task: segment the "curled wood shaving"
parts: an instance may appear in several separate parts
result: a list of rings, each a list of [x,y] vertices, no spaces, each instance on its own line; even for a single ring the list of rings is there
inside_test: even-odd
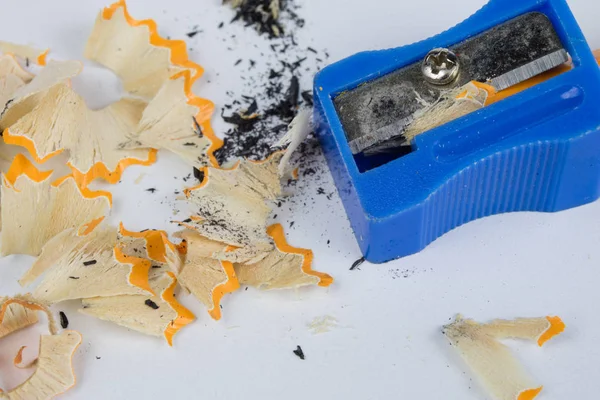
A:
[[[444,333],[450,342],[490,394],[497,400],[532,400],[541,392],[542,387],[533,381],[522,366],[506,346],[499,342],[498,339],[511,338],[525,339],[537,342],[541,346],[549,339],[561,333],[565,327],[564,323],[556,317],[525,319],[518,319],[511,321],[499,320],[486,324],[480,324],[471,320],[465,320],[458,316],[455,322],[444,327]]]
[[[80,186],[85,186],[95,178],[102,178],[112,183],[119,179],[123,169],[133,164],[148,165],[155,161],[155,150],[122,150],[117,147],[138,124],[145,103],[131,99],[124,99],[101,110],[95,111],[89,109],[82,98],[64,83],[50,88],[31,111],[9,127],[7,134],[13,144],[20,144],[29,149],[36,160],[40,163],[64,151],[68,151],[68,164],[73,170]]]
[[[271,212],[270,202],[282,195],[282,189],[277,167],[283,153],[279,152],[263,162],[255,162],[246,160],[239,162],[237,166],[229,170],[208,167],[204,171],[204,181],[199,186],[186,190],[186,195],[189,201],[199,210],[185,226],[196,231],[206,238],[238,247],[253,248],[262,251],[268,251],[273,248],[272,242],[266,233],[267,220]]]
[[[183,287],[194,295],[199,300],[208,307],[210,315],[217,320],[221,318],[220,302],[224,294],[233,292],[239,288],[239,283],[235,274],[234,267],[230,262],[217,260],[210,257],[211,249],[207,249],[206,244],[212,247],[212,244],[207,243],[205,238],[193,231],[185,231],[180,235],[186,240],[187,246],[187,253],[185,256],[185,261],[178,276],[179,282]],[[219,248],[215,245],[214,250]]]
[[[42,50],[29,46],[12,43],[4,41],[0,41],[0,52],[11,55],[14,55],[24,59],[38,64],[42,66],[46,65],[46,57],[49,51],[50,50]]]
[[[144,112],[136,132],[131,135],[128,141],[120,144],[120,148],[126,149],[147,148],[166,149],[180,156],[186,163],[197,168],[202,168],[208,165],[218,165],[213,152],[222,145],[222,141],[215,136],[210,125],[210,119],[215,107],[212,102],[199,98],[192,94],[191,89],[188,85],[190,81],[189,71],[185,71],[174,76],[165,82]]]
[[[82,337],[78,332],[72,331],[65,331],[56,335],[45,335],[41,337],[40,343],[39,356],[35,364],[37,368],[31,377],[26,381],[11,391],[5,392],[0,392],[0,399],[15,400],[21,399],[36,400],[44,400],[52,398],[65,392],[75,385],[76,380],[72,365],[72,357],[75,351],[82,341]]]
[[[165,81],[178,72],[188,70],[192,72],[192,81],[196,80],[203,72],[201,67],[188,59],[186,43],[182,41],[165,39],[158,34],[156,23],[152,20],[137,21],[129,14],[124,0],[120,0],[105,9],[98,15],[95,25],[86,45],[84,53],[85,57],[93,60],[111,69],[122,79],[125,90],[133,94],[149,99],[155,96]]]
[[[42,281],[33,292],[34,297],[46,303],[50,304],[68,300],[96,297],[107,297],[119,295],[145,295],[152,292],[148,280],[148,273],[151,266],[150,261],[135,257],[128,257],[122,254],[117,245],[115,229],[100,226],[88,234],[80,234],[74,229],[66,231],[49,241],[41,255],[21,282],[29,282],[33,276],[45,271]]]
[[[329,275],[312,270],[313,253],[309,250],[292,247],[287,243],[282,226],[278,224],[270,227],[267,232],[274,240],[276,247],[264,259],[252,264],[236,264],[235,269],[239,282],[246,285],[255,286],[266,290],[294,288],[310,285],[328,286],[333,283],[333,278]]]
[[[110,194],[80,189],[71,177],[52,183],[49,178],[50,172],[40,172],[25,158],[21,156],[16,158],[8,172],[3,174],[2,191],[2,213],[1,251],[2,255],[18,254],[39,255],[44,245],[52,238],[65,230],[70,228],[81,229],[98,223],[107,215],[111,202]]]
[[[165,337],[169,344],[172,344],[173,337],[180,329],[194,320],[193,314],[178,303],[174,296],[173,289],[177,281],[173,274],[164,273],[159,277],[154,278],[151,282],[152,290],[158,294],[154,296],[136,295],[122,295],[107,297],[101,297],[89,298],[82,301],[83,308],[79,310],[81,313],[99,318],[103,320],[110,321],[136,331],[149,335]]]

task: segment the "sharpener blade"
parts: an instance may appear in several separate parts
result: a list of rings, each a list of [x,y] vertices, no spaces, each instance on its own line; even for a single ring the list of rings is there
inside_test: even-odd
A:
[[[364,84],[352,90],[340,94],[333,101],[345,131],[347,139],[353,154],[364,153],[368,155],[372,153],[397,150],[399,146],[411,145],[403,136],[407,126],[414,120],[415,113],[438,101],[443,93],[474,81],[492,84],[499,92],[569,61],[569,56],[548,17],[538,12],[523,15],[455,45],[449,48],[459,57],[461,65],[460,75],[452,84],[441,87],[427,83],[421,74],[421,61]]]

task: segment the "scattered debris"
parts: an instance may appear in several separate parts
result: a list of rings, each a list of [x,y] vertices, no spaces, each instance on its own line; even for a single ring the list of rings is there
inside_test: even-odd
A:
[[[417,272],[416,269],[413,269],[405,268],[403,269],[391,269],[388,271],[392,277],[392,279],[407,278],[411,277],[412,276]]]
[[[261,55],[269,71],[263,74],[252,72],[242,93],[228,93],[235,99],[225,106],[228,116],[223,115],[226,122],[236,125],[226,133],[223,147],[217,151],[216,156],[221,164],[237,158],[246,158],[257,160],[266,158],[272,152],[271,148],[286,131],[287,127],[295,116],[301,104],[313,107],[310,91],[301,92],[300,87],[300,79],[304,73],[315,74],[323,64],[323,58],[329,57],[325,51],[321,59],[317,50],[300,46],[296,40],[296,31],[304,26],[304,20],[297,15],[302,3],[294,0],[230,0],[231,4],[237,12],[233,22],[241,20],[250,26],[255,26],[260,33],[266,33],[270,43],[270,51]],[[245,111],[254,106],[252,114],[258,115],[251,121],[243,121],[235,115],[243,115]],[[277,36],[272,29],[274,19],[277,23],[276,28]],[[249,62],[248,71],[254,68],[255,63]],[[278,9],[276,15],[271,11]]]
[[[219,154],[219,162],[247,156],[234,170],[247,172],[246,191],[242,190],[237,201],[212,207],[198,200],[198,214],[182,222],[190,229],[180,234],[185,239],[179,246],[169,242],[166,233],[158,231],[126,232],[101,223],[111,205],[110,193],[89,191],[86,186],[97,177],[116,184],[127,165],[154,163],[157,148],[173,151],[193,167],[193,176],[208,187],[222,171],[213,152],[222,144],[213,135],[210,120],[214,105],[193,95],[189,89],[200,74],[200,67],[189,61],[177,42],[159,37],[154,24],[132,19],[123,0],[105,8],[98,17],[85,51],[87,57],[113,70],[122,79],[124,87],[133,97],[98,111],[91,111],[66,82],[80,71],[78,62],[52,62],[36,77],[18,68],[11,56],[0,56],[0,73],[11,71],[10,91],[0,92],[0,126],[5,129],[5,142],[24,146],[40,163],[66,149],[73,176],[50,182],[51,171],[42,172],[19,156],[3,179],[2,252],[40,255],[20,282],[28,285],[39,277],[43,278],[32,294],[46,305],[69,300],[82,300],[81,312],[149,335],[164,336],[171,345],[173,335],[195,317],[175,300],[177,281],[209,306],[212,317],[220,318],[220,297],[239,288],[239,282],[268,289],[293,288],[306,285],[329,286],[334,280],[328,275],[311,270],[313,252],[289,246],[281,225],[266,226],[267,219],[253,215],[228,219],[218,212],[228,208],[231,214],[239,214],[239,197],[257,197],[248,214],[261,207],[268,216],[273,201],[282,195],[282,179],[292,185],[285,167],[296,148],[300,149],[294,157],[301,159],[312,146],[302,142],[308,134],[308,112],[301,114],[301,123],[292,124],[290,134],[275,145],[303,104],[309,104],[310,91],[301,91],[300,80],[310,53],[311,61],[318,59],[318,50],[298,47],[293,30],[305,25],[295,12],[294,0],[232,0],[237,10],[236,19],[256,27],[273,41],[271,48],[275,63],[267,75],[268,83],[255,97],[244,96],[227,106],[222,118],[235,126]],[[1,392],[9,397],[48,398],[69,389],[75,382],[69,359],[82,338],[76,332],[66,331],[58,335],[42,337],[36,374],[13,392]],[[15,301],[0,313],[0,337],[37,322],[34,310],[45,310],[44,306],[30,309]],[[92,138],[108,121],[115,124],[116,136],[94,141],[95,148],[83,146],[73,126],[83,126]],[[14,210],[28,204],[24,196],[42,198],[48,207],[41,209],[33,204],[31,214],[14,221]],[[45,65],[45,53],[34,49],[13,47],[15,53],[24,54],[26,59]],[[29,237],[8,238],[13,224],[33,232]],[[254,69],[264,58],[237,60],[239,68]],[[66,313],[59,311],[61,328],[68,329],[69,322]],[[195,26],[186,35],[192,39],[201,31]],[[288,146],[288,155],[282,161],[279,147]],[[304,361],[304,353],[299,345],[294,353]],[[53,204],[54,198],[67,199],[72,202]],[[44,348],[54,349],[56,354],[45,354]],[[248,79],[252,85],[265,77]],[[293,200],[280,200],[279,207]],[[228,192],[237,192],[239,182]],[[185,192],[188,196],[200,186]],[[134,182],[140,184],[143,173]],[[154,187],[145,190],[155,194]],[[318,169],[309,167],[313,175]],[[44,123],[51,117],[53,124]]]
[[[140,173],[140,175],[135,179],[134,184],[140,184],[143,179],[146,175],[146,173]]]

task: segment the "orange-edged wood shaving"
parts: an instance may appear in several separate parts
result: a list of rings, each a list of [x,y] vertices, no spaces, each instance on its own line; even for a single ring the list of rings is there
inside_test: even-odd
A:
[[[14,186],[16,181],[19,176],[24,175],[34,182],[39,183],[51,176],[53,171],[40,171],[27,157],[22,154],[18,154],[13,160],[8,171],[4,174],[4,178],[10,186]],[[68,177],[64,177],[65,180]]]
[[[31,307],[27,304],[22,304],[17,301],[13,301],[13,299],[0,297],[0,305],[2,306],[0,318],[0,339],[13,333],[37,323],[38,322],[37,309]]]
[[[546,317],[550,325],[547,330],[542,333],[539,337],[537,341],[538,345],[541,347],[548,341],[554,337],[564,332],[566,328],[565,324],[560,317]]]
[[[175,297],[175,288],[177,285],[177,279],[173,273],[169,272],[168,274],[172,281],[171,285],[161,294],[162,300],[169,304],[169,305],[177,314],[177,315],[166,328],[164,332],[165,337],[170,346],[172,345],[175,334],[181,330],[181,329],[195,320],[195,316],[186,308],[177,301]]]
[[[82,64],[77,61],[57,61],[53,60],[27,83],[20,86],[15,90],[8,97],[2,96],[4,104],[0,118],[0,128],[4,132],[3,137],[6,143],[27,146],[26,141],[20,141],[20,136],[13,138],[7,130],[38,107],[41,102],[58,86],[70,85],[70,79],[78,75],[82,69]],[[40,158],[44,161],[53,156],[60,153],[61,149],[52,149],[57,151],[51,153],[47,158]],[[33,150],[29,149],[32,155],[37,154],[37,149],[33,145]]]
[[[254,248],[261,251],[270,251],[273,247],[273,243],[266,233],[268,216],[271,214],[273,201],[283,195],[280,176],[278,172],[278,165],[284,153],[276,152],[266,160],[259,162],[244,160],[240,161],[232,169],[225,169],[209,167],[204,169],[205,174],[204,179],[198,186],[185,190],[186,197],[198,211],[185,226],[196,231],[206,238],[238,247]]]
[[[283,228],[279,223],[268,228],[267,233],[274,241],[276,247],[272,252],[259,262],[250,265],[236,264],[235,269],[240,283],[258,287],[267,290],[293,288],[309,285],[316,285],[327,287],[333,283],[333,279],[330,275],[312,270],[313,254],[311,250],[292,247],[287,242]]]
[[[119,233],[122,237],[136,239],[141,239],[144,243],[144,251],[148,258],[158,262],[165,263],[166,261],[166,232],[159,230],[147,230],[143,232],[136,232],[127,230],[122,222],[119,224]]]
[[[220,320],[222,316],[220,304],[222,299],[225,294],[232,293],[238,290],[240,286],[236,276],[234,267],[231,262],[223,261],[219,261],[227,278],[225,282],[221,283],[214,288],[212,294],[212,301],[213,307],[208,312],[211,317],[216,320]]]
[[[189,60],[186,43],[181,40],[172,40],[161,37],[158,33],[156,22],[150,19],[142,20],[136,20],[129,14],[125,1],[121,0],[105,8],[99,15],[95,26],[85,51],[85,56],[94,60],[112,69],[123,79],[125,88],[130,92],[147,97],[152,98],[165,80],[181,70],[190,70],[191,74],[190,79],[192,85],[202,75],[203,69],[197,64]],[[154,55],[150,71],[140,71],[142,57],[149,54]],[[131,29],[121,30],[121,21],[125,22]],[[119,53],[123,53],[121,58],[113,59]],[[121,38],[127,38],[125,42],[117,42]],[[142,40],[147,44],[147,48],[141,48],[144,44]],[[151,85],[143,82],[150,80]]]
[[[131,265],[131,271],[128,277],[128,282],[132,285],[142,289],[150,293],[154,294],[154,292],[150,286],[149,281],[149,272],[151,267],[151,263],[149,260],[137,257],[125,255],[119,247],[115,247],[114,250],[115,259],[122,264],[127,264]]]
[[[165,149],[178,155],[188,164],[197,168],[202,168],[208,165],[219,166],[213,152],[223,145],[222,140],[216,137],[210,124],[210,120],[214,110],[214,104],[206,99],[202,99],[194,95],[189,84],[191,80],[189,69],[176,74],[166,81],[144,111],[136,132],[129,137],[127,141],[119,146],[124,149],[149,148]]]
[[[552,337],[562,332],[566,325],[557,317],[535,318],[521,318],[513,320],[496,320],[486,324],[480,324],[471,320],[466,320],[458,316],[455,322],[444,327],[443,331],[450,342],[490,394],[497,400],[533,400],[542,390],[542,386],[534,382],[529,376],[523,367],[506,346],[498,341],[507,338],[525,339],[541,345]]]
[[[16,254],[28,254],[34,256],[39,255],[44,244],[58,234],[69,228],[79,229],[83,226],[106,216],[110,210],[111,196],[105,192],[93,192],[87,189],[83,190],[79,188],[72,177],[67,177],[54,183],[50,181],[51,172],[41,172],[23,156],[19,155],[15,159],[8,171],[2,178],[2,230],[0,234],[2,241],[0,249],[3,255]]]
[[[118,149],[119,143],[126,139],[128,134],[135,130],[146,104],[138,100],[130,99],[123,99],[101,110],[89,110],[82,97],[75,92],[65,83],[55,85],[46,91],[32,110],[19,118],[6,129],[4,139],[6,143],[25,147],[39,164],[66,151],[68,156],[68,166],[73,172],[73,176],[79,185],[85,187],[95,179],[103,179],[110,183],[116,183],[120,178],[124,169],[132,165],[150,165],[156,161],[156,151],[152,149]]]
[[[0,390],[0,398],[9,400],[30,399],[49,399],[65,392],[75,385],[76,380],[72,365],[72,357],[75,351],[80,344],[82,339],[80,333],[73,331],[64,331],[59,334],[54,318],[48,307],[34,300],[30,295],[0,299],[0,326],[5,326],[15,316],[10,314],[14,307],[18,306],[35,313],[40,312],[46,314],[48,321],[48,327],[50,334],[41,336],[38,358],[29,365],[24,366],[20,365],[22,361],[23,346],[19,351],[14,359],[15,365],[20,368],[36,367],[32,376],[17,387],[9,391]]]
[[[75,352],[81,343],[82,339],[81,335],[77,332],[73,331],[63,331],[62,333],[54,335],[43,335],[40,340],[39,356],[35,364],[37,368],[31,377],[23,383],[12,390],[5,392],[0,392],[0,397],[8,400],[29,399],[49,399],[59,395],[71,389],[76,383],[76,377],[72,365],[72,359]]]
[[[39,276],[43,274],[41,282],[33,291],[34,297],[48,304],[58,303],[63,301],[96,297],[107,297],[121,295],[146,295],[152,292],[149,283],[148,272],[151,264],[149,260],[124,256],[117,245],[117,234],[116,229],[99,226],[87,235],[80,235],[76,229],[66,230],[49,241],[34,264],[21,280],[20,284],[28,284]]]
[[[93,165],[88,172],[84,173],[81,172],[70,163],[67,165],[71,168],[73,176],[79,185],[83,187],[87,187],[92,182],[97,179],[101,179],[111,184],[115,184],[118,183],[125,169],[131,166],[137,165],[142,166],[149,166],[154,164],[157,159],[157,149],[148,149],[148,154],[146,159],[126,158],[120,161],[119,162],[114,170],[109,170],[103,163],[99,162]]]
[[[13,364],[16,368],[21,369],[28,369],[34,367],[37,363],[37,358],[27,364],[23,364],[23,353],[27,346],[22,346],[18,351],[16,355],[13,360]]]
[[[133,330],[146,334],[156,336],[164,336],[167,342],[172,345],[174,335],[184,327],[192,322],[195,318],[193,314],[175,300],[174,290],[177,284],[177,280],[173,274],[168,272],[154,279],[151,283],[154,292],[158,294],[153,296],[143,295],[124,295],[83,299],[81,313],[92,316],[121,325]]]
[[[44,50],[40,50],[29,46],[21,45],[3,41],[0,41],[0,52],[8,54],[14,55],[25,60],[28,60],[41,66],[45,66],[48,53],[49,53],[49,49]]]
[[[543,386],[538,388],[526,390],[524,392],[520,393],[518,399],[516,400],[532,400],[536,398],[541,392],[543,390]]]
[[[293,247],[287,243],[287,242],[282,224],[274,224],[268,228],[267,233],[274,239],[276,247],[281,251],[290,254],[297,254],[303,256],[304,259],[302,265],[302,272],[308,275],[317,277],[319,280],[318,285],[322,287],[328,287],[334,282],[333,278],[327,274],[312,270],[312,264],[314,256],[313,252],[310,250]]]
[[[132,137],[130,148],[147,146],[154,148],[165,148],[178,154],[187,162],[195,166],[203,166],[203,157],[193,157],[193,149],[185,147],[184,137],[190,137],[189,132],[194,133],[194,129],[199,128],[202,142],[195,150],[204,152],[210,165],[219,166],[213,152],[224,144],[214,133],[210,121],[214,111],[214,104],[208,100],[197,97],[192,90],[193,83],[204,73],[202,67],[190,60],[187,53],[187,46],[184,41],[165,39],[158,34],[156,23],[152,19],[136,20],[129,14],[125,1],[121,0],[104,9],[97,18],[95,26],[86,46],[85,56],[98,62],[113,70],[123,80],[125,89],[131,93],[153,100],[163,110],[167,109],[162,103],[166,97],[160,93],[166,93],[165,88],[171,84],[169,81],[182,79],[183,83],[178,98],[197,109],[186,118],[181,119],[171,110],[170,117],[165,115],[163,124],[168,124],[166,130],[157,126],[155,134],[148,131],[148,124],[143,124],[137,134]],[[150,106],[145,118],[153,127],[157,122],[157,113]],[[168,97],[170,102],[174,101],[172,97]],[[160,135],[161,129],[164,135]]]
[[[19,78],[23,84],[29,83],[33,79],[34,75],[21,66],[13,54],[4,54],[0,56],[0,78],[6,78],[9,74]]]
[[[204,237],[193,231],[183,231],[183,237],[187,244],[187,252],[184,263],[179,273],[178,278],[180,285],[189,291],[199,300],[208,307],[208,311],[212,318],[219,320],[221,316],[220,302],[225,294],[233,292],[240,288],[233,264],[230,262],[217,260],[207,257],[207,250],[203,247],[206,242]]]
[[[132,256],[137,256],[148,259],[152,261],[152,267],[149,275],[151,279],[161,275],[169,269],[175,272],[179,271],[182,263],[181,256],[175,245],[169,241],[166,232],[159,230],[148,230],[141,232],[135,232],[127,230],[121,222],[119,230],[118,246],[125,255]]]

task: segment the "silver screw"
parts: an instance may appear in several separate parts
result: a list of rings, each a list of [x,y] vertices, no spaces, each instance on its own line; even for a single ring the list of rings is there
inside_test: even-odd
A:
[[[452,83],[458,77],[460,68],[460,63],[457,55],[448,49],[442,48],[431,50],[425,58],[422,65],[422,73],[427,82],[436,85],[446,85]]]

